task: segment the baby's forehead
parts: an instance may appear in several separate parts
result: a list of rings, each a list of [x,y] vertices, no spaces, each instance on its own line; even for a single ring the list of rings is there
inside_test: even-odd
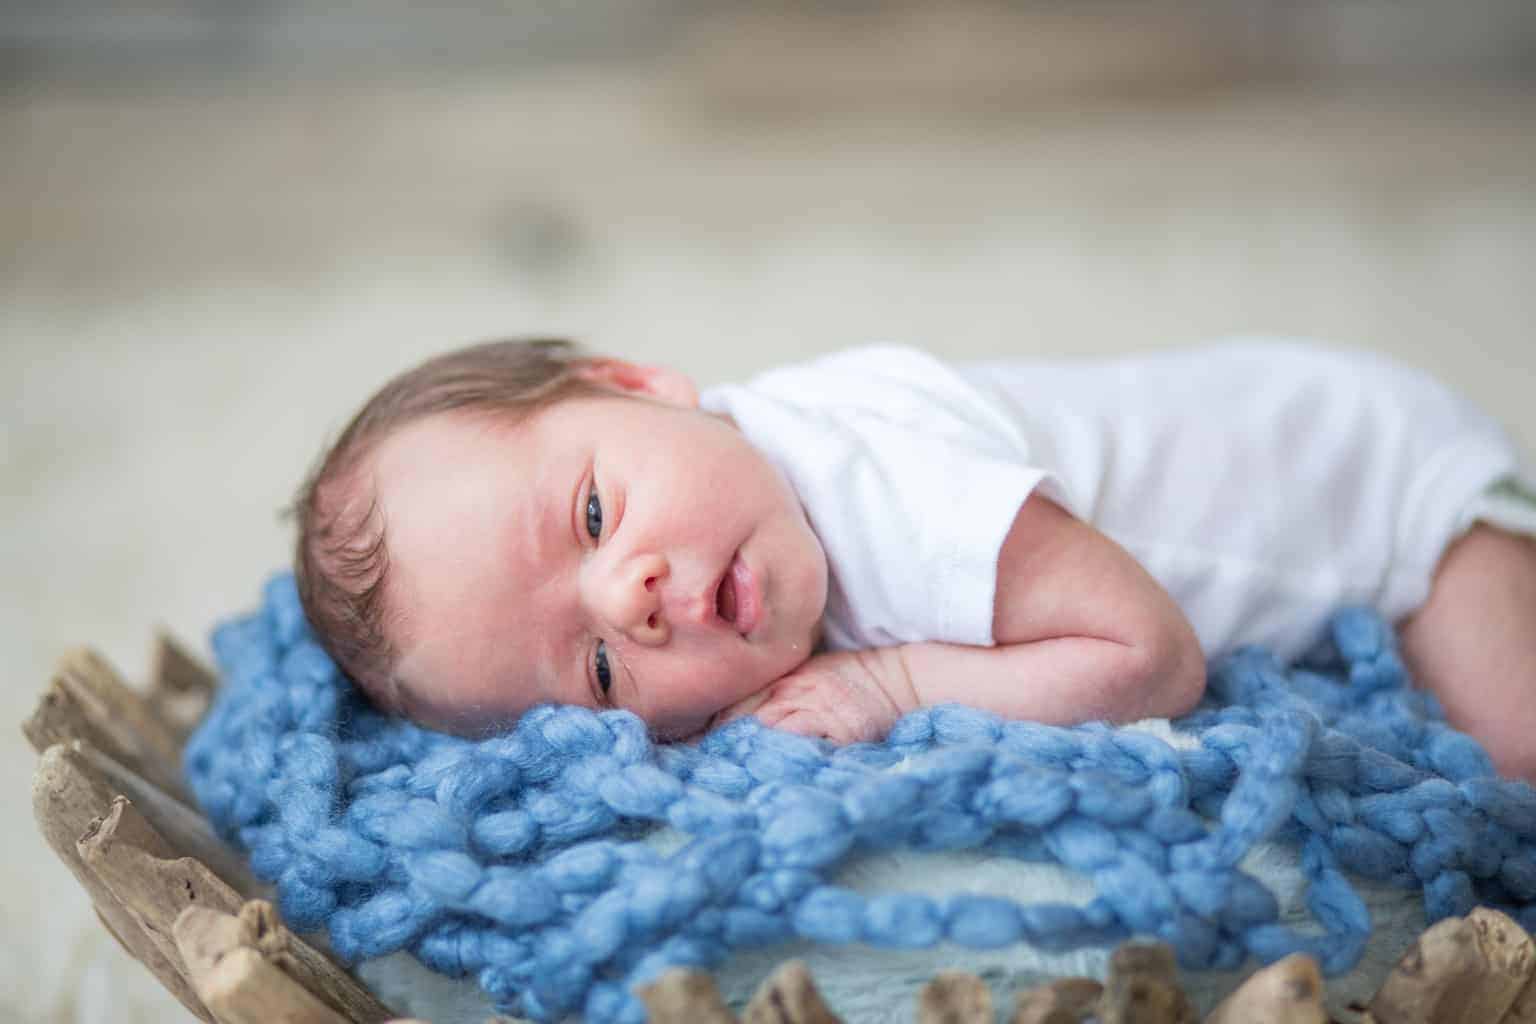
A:
[[[515,424],[500,422],[491,417],[471,417],[456,411],[430,414],[392,428],[373,444],[360,462],[355,485],[360,492],[369,492],[387,504],[400,492],[440,485],[453,473],[481,471],[498,453],[501,439]]]
[[[372,474],[387,547],[394,592],[409,631],[450,631],[476,638],[482,630],[470,628],[487,619],[487,610],[506,605],[517,597],[512,588],[537,586],[554,534],[563,524],[562,503],[545,499],[564,478],[523,444],[506,444],[504,424],[454,416],[436,416],[415,422],[378,448]]]

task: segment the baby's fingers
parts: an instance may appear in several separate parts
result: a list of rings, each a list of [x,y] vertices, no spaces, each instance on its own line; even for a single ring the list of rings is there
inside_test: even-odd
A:
[[[787,718],[800,713],[801,709],[797,704],[784,700],[768,700],[751,712],[763,725],[772,728],[783,728],[782,722]]]

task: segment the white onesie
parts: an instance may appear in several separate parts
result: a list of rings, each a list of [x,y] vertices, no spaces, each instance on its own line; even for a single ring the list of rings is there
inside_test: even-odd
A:
[[[1245,341],[1115,360],[947,365],[913,348],[873,347],[840,353],[704,392],[704,408],[728,414],[793,484],[828,555],[831,581],[825,624],[828,647],[843,649],[928,640],[990,645],[998,554],[1021,503],[1037,489],[1124,546],[1171,593],[1190,619],[1208,656],[1244,643],[1264,643],[1289,658],[1314,642],[1331,609],[1367,603],[1393,622],[1423,603],[1440,554],[1481,510],[1478,501],[1497,481],[1517,478],[1532,486],[1511,440],[1494,422],[1423,373],[1374,355],[1281,342]]]

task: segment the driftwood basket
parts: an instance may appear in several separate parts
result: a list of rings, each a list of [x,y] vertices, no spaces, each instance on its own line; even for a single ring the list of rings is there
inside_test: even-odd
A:
[[[33,787],[34,812],[43,836],[90,896],[100,921],[194,1016],[215,1024],[363,1024],[400,1019],[319,947],[287,930],[240,856],[222,843],[193,805],[179,770],[182,746],[215,691],[215,676],[167,636],[160,635],[147,688],[130,687],[98,654],[82,649],[65,657],[22,730],[40,756]],[[1493,910],[1480,909],[1433,925],[1408,950],[1368,1004],[1349,1008],[1341,1024],[1536,1024],[1536,944],[1513,920]],[[1016,994],[1000,1007],[991,988],[974,974],[940,972],[921,990],[910,1017],[924,1024],[1080,1024],[1193,1024],[1201,1019],[1180,987],[1168,947],[1130,943],[1114,952],[1105,979],[1066,978]],[[739,1017],[723,1003],[708,974],[670,971],[640,993],[654,1022],[667,1024],[835,1024],[840,1018],[824,1003],[803,963],[789,960],[765,981]],[[1323,982],[1312,959],[1298,954],[1256,972],[1206,1017],[1203,1024],[1328,1024]]]

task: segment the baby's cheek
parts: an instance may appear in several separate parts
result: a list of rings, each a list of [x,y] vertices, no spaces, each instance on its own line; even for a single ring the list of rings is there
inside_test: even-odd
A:
[[[672,738],[691,736],[705,731],[717,720],[723,720],[732,707],[743,698],[752,696],[765,687],[754,683],[754,674],[740,667],[729,670],[720,657],[701,654],[687,659],[673,659],[667,665],[657,665],[657,674],[641,685],[635,710],[657,735]]]

